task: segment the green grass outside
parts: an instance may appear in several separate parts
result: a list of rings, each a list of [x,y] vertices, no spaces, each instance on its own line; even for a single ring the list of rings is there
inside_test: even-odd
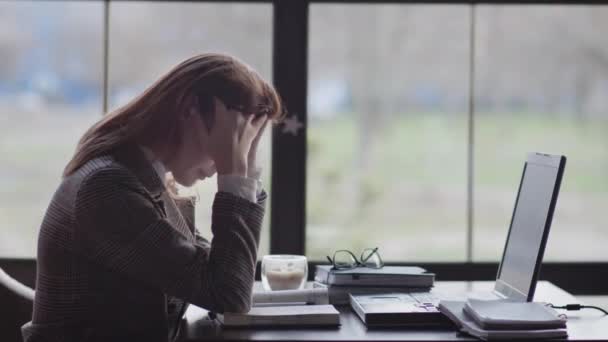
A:
[[[436,113],[394,115],[387,124],[378,128],[369,147],[366,161],[367,171],[357,182],[354,177],[360,152],[357,139],[359,134],[354,115],[343,114],[331,121],[309,122],[308,143],[307,222],[308,226],[307,253],[312,259],[319,259],[339,245],[355,249],[375,244],[382,248],[386,259],[437,260],[459,260],[463,259],[466,222],[467,130],[466,113],[454,114],[449,117]],[[508,114],[494,114],[475,117],[475,147],[476,231],[485,239],[483,232],[496,232],[498,242],[508,221],[526,152],[535,151],[567,154],[568,162],[560,200],[579,204],[582,210],[563,214],[556,226],[566,221],[568,227],[577,225],[598,243],[607,237],[599,223],[604,221],[604,204],[608,205],[608,136],[608,122],[597,120],[584,122],[568,119],[556,119],[531,113]],[[2,189],[9,195],[0,200],[3,237],[0,247],[0,255],[15,256],[32,256],[35,252],[37,231],[48,203],[59,182],[61,170],[74,149],[77,138],[91,122],[90,116],[67,128],[64,123],[74,121],[74,116],[61,119],[39,120],[34,128],[20,124],[3,126],[0,160],[3,166]],[[476,243],[480,257],[494,257],[494,246],[483,252],[484,240]],[[209,218],[209,200],[198,203],[201,220]],[[215,185],[209,183],[201,198],[210,195]],[[263,246],[267,252],[268,226],[266,222]],[[33,130],[48,131],[47,135],[36,136]],[[431,235],[432,246],[420,243]],[[608,257],[605,253],[596,254],[598,258]],[[267,190],[270,185],[269,179],[265,182]]]
[[[380,127],[369,147],[368,169],[357,182],[351,175],[357,172],[359,155],[357,122],[354,115],[342,115],[331,121],[309,123],[309,143],[307,197],[308,254],[321,258],[340,240],[342,247],[354,246],[365,247],[371,243],[389,246],[389,259],[433,259],[450,260],[464,258],[464,249],[457,244],[466,231],[467,138],[467,118],[464,113],[448,117],[435,113],[414,115],[395,115],[389,124]],[[475,196],[475,229],[479,236],[485,236],[484,232],[495,231],[494,236],[505,235],[524,161],[529,150],[568,155],[568,163],[561,196],[588,208],[577,213],[571,213],[567,223],[573,225],[578,222],[583,231],[605,237],[606,233],[597,233],[595,223],[603,222],[601,205],[608,200],[608,178],[605,171],[608,166],[608,122],[598,120],[585,122],[530,113],[477,115],[475,122],[474,176]],[[420,243],[430,235],[452,235],[453,239],[440,240],[432,249]],[[495,256],[495,246],[484,251],[484,241],[477,241],[482,259]],[[581,221],[582,216],[590,217],[591,223]],[[360,198],[356,203],[351,203],[352,196]]]

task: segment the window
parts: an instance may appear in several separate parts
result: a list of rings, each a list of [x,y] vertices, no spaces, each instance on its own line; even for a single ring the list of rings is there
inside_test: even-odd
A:
[[[465,261],[468,249],[473,251],[473,261],[497,261],[503,249],[524,160],[530,150],[567,155],[568,161],[546,255],[548,261],[606,261],[608,254],[601,244],[607,236],[603,211],[608,205],[608,143],[605,133],[608,129],[608,48],[604,38],[608,33],[608,5],[494,5],[311,3],[309,15],[308,41],[280,42],[282,48],[308,47],[308,101],[306,207],[306,254],[313,260],[324,260],[325,255],[338,248],[360,249],[378,246],[386,261]],[[177,63],[197,53],[212,51],[226,52],[239,57],[271,81],[273,21],[273,3],[117,1],[110,2],[108,70],[103,70],[103,1],[0,1],[0,133],[1,189],[10,195],[0,198],[0,215],[6,238],[0,240],[0,257],[34,257],[37,233],[45,211],[79,137],[102,114],[103,72],[109,73],[109,110],[130,100]],[[200,197],[196,213],[197,225],[205,237],[210,237],[210,213],[217,180],[210,179],[182,192]],[[268,129],[259,151],[266,190],[270,193],[271,135]],[[259,255],[268,254],[270,208],[268,204]],[[468,244],[468,223],[472,223],[473,245]],[[572,241],[585,248],[571,248]],[[474,93],[468,93],[471,79]]]
[[[466,236],[468,104],[470,21],[470,7],[459,5],[342,5],[312,4],[310,10],[308,113],[307,200],[306,255],[315,260],[323,260],[330,251],[341,248],[360,250],[366,247],[380,247],[381,256],[387,261],[462,261],[465,257]]]
[[[110,6],[109,88],[111,108],[124,104],[142,91],[176,64],[194,55],[205,52],[223,52],[231,54],[244,61],[255,69],[266,79],[271,81],[272,51],[272,4],[250,4],[230,3],[224,4],[202,3],[191,3],[115,2]],[[191,189],[181,189],[182,195],[195,195],[200,199],[196,210],[196,219],[197,227],[203,236],[210,238],[211,206],[217,188],[216,177],[198,183]],[[260,165],[264,169],[263,180],[266,191],[270,193],[270,146],[271,130],[267,129],[260,144],[258,156]],[[268,254],[269,230],[269,209],[265,217],[259,255]]]
[[[605,214],[608,203],[608,139],[608,47],[605,42],[608,31],[608,6],[492,6],[479,6],[477,14],[476,51],[475,181],[475,212],[474,255],[476,260],[499,260],[506,237],[524,161],[528,152],[533,151],[566,155],[568,159],[547,248],[546,260],[555,261],[608,260],[608,252],[603,244],[608,237]]]
[[[0,241],[0,257],[32,257],[36,255],[37,234],[46,209],[52,196],[60,182],[62,170],[72,155],[78,140],[85,130],[100,117],[102,110],[102,6],[101,2],[35,1],[2,1],[0,6],[0,101],[0,186],[3,194],[0,198],[0,216],[2,220],[2,237]]]

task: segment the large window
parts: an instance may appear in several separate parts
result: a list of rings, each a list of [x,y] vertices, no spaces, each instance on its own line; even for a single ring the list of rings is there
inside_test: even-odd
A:
[[[272,52],[271,42],[272,36],[272,5],[268,4],[166,3],[144,2],[117,2],[110,5],[109,68],[109,77],[110,109],[126,103],[178,63],[194,55],[205,52],[222,52],[236,56],[254,68],[266,79],[271,81]],[[217,179],[213,177],[197,184],[190,189],[179,189],[182,195],[196,196],[199,200],[196,207],[196,226],[204,237],[211,238],[211,207],[217,187]],[[270,129],[267,129],[260,144],[258,156],[260,165],[264,171],[262,180],[266,191],[270,193]],[[269,229],[269,212],[266,213],[259,255],[268,254]]]
[[[567,155],[568,161],[547,250],[546,261],[606,261],[608,253],[601,243],[608,237],[602,215],[608,205],[608,178],[605,171],[608,164],[608,96],[608,48],[605,38],[608,33],[608,6],[510,5],[409,5],[313,4],[310,11],[309,66],[309,113],[307,170],[307,254],[318,261],[336,248],[380,247],[384,258],[394,261],[460,261],[471,253],[472,261],[497,261],[502,254],[524,161],[528,152],[535,151]],[[474,107],[467,106],[471,95]],[[473,93],[468,92],[471,78]],[[468,195],[474,200],[467,206]]]
[[[532,151],[567,155],[568,159],[548,244],[546,259],[554,261],[608,260],[608,250],[604,247],[608,236],[605,213],[608,206],[608,83],[608,6],[497,6],[479,6],[477,13],[476,49],[475,178],[475,207],[474,260],[499,260],[504,244],[526,153]]]
[[[465,257],[467,182],[467,138],[469,65],[470,9],[466,5],[335,5],[313,4],[310,9],[307,186],[307,255],[316,260],[325,260],[325,256],[335,249],[348,248],[356,251],[368,247],[380,247],[381,256],[390,261],[413,261],[422,260],[463,261]]]
[[[204,3],[111,2],[109,10],[109,51],[108,69],[104,70],[103,2],[83,2],[5,1],[0,3],[0,121],[0,158],[2,165],[0,184],[4,195],[0,200],[3,236],[0,240],[0,256],[15,257],[35,257],[38,228],[52,195],[59,183],[62,170],[75,148],[78,139],[90,125],[102,116],[103,73],[107,71],[109,78],[108,96],[110,110],[129,101],[177,63],[196,54],[206,52],[225,52],[236,56],[260,72],[263,77],[271,82],[272,50],[272,4]],[[197,225],[204,236],[211,238],[210,225],[211,205],[217,186],[214,178],[198,184],[192,189],[182,189],[183,195],[193,195],[199,198],[196,214]],[[262,179],[266,190],[270,193],[270,128],[260,143],[259,163],[265,171]],[[269,224],[265,219],[260,254],[268,254]]]
[[[351,2],[309,4],[307,42],[296,24],[276,33],[294,32],[294,40],[279,39],[273,52],[306,51],[306,58],[295,53],[274,66],[279,70],[294,70],[296,75],[308,75],[308,80],[286,72],[275,75],[290,96],[308,82],[306,145],[306,202],[293,201],[298,209],[306,208],[306,250],[292,253],[305,253],[313,260],[322,260],[335,249],[379,247],[384,260],[402,262],[439,261],[498,261],[503,249],[524,160],[530,150],[565,155],[568,159],[546,255],[548,261],[607,261],[608,251],[601,244],[608,236],[603,213],[608,206],[608,46],[608,5],[392,4]],[[234,54],[272,81],[273,29],[281,30],[289,20],[273,20],[274,5],[282,17],[298,16],[293,23],[305,23],[305,12],[284,1],[254,2],[213,2],[109,1],[108,37],[104,37],[104,1],[19,1],[0,1],[0,183],[1,257],[35,257],[38,228],[64,168],[84,130],[102,116],[104,72],[108,74],[108,103],[110,111],[132,99],[177,63],[198,53],[213,51]],[[199,197],[195,219],[202,234],[210,238],[210,210],[217,183],[215,177],[181,193]],[[268,129],[259,149],[265,189],[270,193],[271,135]],[[275,135],[277,146],[301,146],[303,135]],[[259,255],[269,254],[270,203],[269,202]],[[293,226],[275,223],[274,231],[290,234]],[[293,196],[289,183],[275,198]],[[107,67],[104,60],[104,38],[109,41]],[[308,59],[307,73],[298,63],[300,57]],[[298,102],[286,97],[288,111]],[[289,223],[288,215],[275,211],[276,216]],[[275,160],[275,170],[279,171],[286,161]],[[290,113],[303,114],[303,107]]]
[[[53,194],[60,182],[62,170],[73,153],[78,140],[87,127],[100,117],[102,109],[102,4],[98,2],[81,2],[1,1],[0,6],[0,163],[0,232],[0,257],[32,257],[36,255],[37,233],[46,209]]]

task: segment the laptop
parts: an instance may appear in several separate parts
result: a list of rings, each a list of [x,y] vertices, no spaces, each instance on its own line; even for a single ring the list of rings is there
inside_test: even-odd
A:
[[[484,299],[502,299],[520,302],[532,301],[555,208],[566,161],[566,156],[539,153],[529,153],[523,169],[507,238],[499,268],[493,293],[483,294]],[[437,306],[442,297],[432,292],[414,293],[415,292],[375,295],[350,295],[351,307],[366,324],[382,326],[389,325],[401,325],[411,323],[418,325],[441,323],[445,321],[441,319]],[[452,296],[448,299],[459,299]]]

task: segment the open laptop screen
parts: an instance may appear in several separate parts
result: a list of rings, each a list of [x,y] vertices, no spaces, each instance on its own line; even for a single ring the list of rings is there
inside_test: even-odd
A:
[[[512,218],[509,232],[497,278],[497,290],[504,295],[512,299],[520,301],[532,300],[534,290],[540,267],[558,193],[565,161],[565,157],[533,153],[529,155],[525,165]]]

